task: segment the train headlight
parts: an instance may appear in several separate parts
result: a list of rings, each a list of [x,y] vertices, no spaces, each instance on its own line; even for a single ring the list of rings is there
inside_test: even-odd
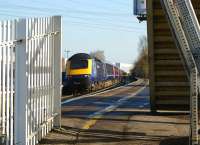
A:
[[[84,75],[84,77],[89,77],[89,75]]]

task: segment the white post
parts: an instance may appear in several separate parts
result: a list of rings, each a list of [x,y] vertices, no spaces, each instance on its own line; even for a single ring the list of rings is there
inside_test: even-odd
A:
[[[53,50],[54,54],[54,65],[53,63],[54,71],[54,82],[53,80],[54,88],[54,94],[53,92],[54,98],[54,114],[56,115],[54,119],[54,127],[58,127],[58,129],[61,125],[61,74],[62,70],[61,63],[61,44],[61,16],[54,16],[53,19],[53,30],[54,32],[58,32],[54,37],[53,43],[54,45]]]
[[[18,21],[17,19],[16,34],[16,40],[23,40],[16,43],[16,65],[15,84],[15,89],[16,95],[14,101],[15,101],[14,108],[14,122],[15,144],[18,145],[25,145],[27,142],[27,117],[26,112],[27,108],[27,79],[26,68],[27,70],[26,63],[26,20],[24,19],[19,19]]]

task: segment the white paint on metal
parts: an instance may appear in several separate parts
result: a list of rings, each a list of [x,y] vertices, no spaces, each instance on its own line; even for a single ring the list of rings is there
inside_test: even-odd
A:
[[[59,105],[61,100],[61,46],[61,16],[52,16],[54,17],[38,18],[22,19],[10,21],[0,21],[0,96],[0,136],[5,138],[5,145],[35,145],[54,127],[60,125],[60,114],[61,109]]]
[[[14,54],[15,50],[13,42],[15,39],[15,21],[1,21],[0,24],[0,97],[0,137],[5,139],[0,142],[0,144],[13,144],[13,107],[14,87],[14,75],[15,69],[14,71],[15,65],[14,61],[15,57]],[[11,42],[13,43],[5,43],[7,42]]]
[[[59,127],[61,126],[60,121],[61,123],[61,111],[60,113],[61,107],[61,100],[60,102],[61,96],[61,85],[62,87],[61,81],[62,77],[61,75],[62,69],[61,65],[62,67],[61,61],[62,63],[61,56],[61,49],[57,49],[56,51],[54,48],[54,61],[53,63],[55,67],[53,73],[53,78],[54,78],[53,82],[54,86],[53,99],[53,107],[55,111],[54,113],[60,114],[55,117],[54,122],[55,126]],[[58,21],[62,18],[58,16],[57,17],[53,17],[53,31],[56,32],[61,32],[62,27],[61,25],[61,21]],[[63,43],[60,43],[61,37],[61,33],[58,34],[60,35],[54,35],[53,47],[56,48],[61,48],[61,44]]]
[[[15,116],[19,116],[14,119],[15,123],[13,123],[17,126],[14,126],[15,130],[15,144],[18,144],[27,143],[27,132],[26,134],[27,126],[27,114],[26,116],[27,106],[26,104],[27,100],[27,90],[26,65],[26,43],[25,41],[22,43],[17,44],[16,49],[16,68],[15,77],[16,75],[15,81],[16,79],[15,86],[15,94],[16,92],[15,98],[15,102],[14,106],[15,110]],[[26,35],[26,20],[24,19],[19,19],[21,20],[17,20],[16,31],[16,39],[25,39]]]

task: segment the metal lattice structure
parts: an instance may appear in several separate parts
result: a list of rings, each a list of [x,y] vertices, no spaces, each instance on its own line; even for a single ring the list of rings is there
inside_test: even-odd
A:
[[[54,16],[52,17],[38,18],[22,19],[10,21],[1,21],[0,24],[0,132],[1,140],[0,144],[12,145],[16,144],[23,145],[33,145],[38,143],[53,127],[60,126],[60,112],[61,104],[60,106],[61,86],[61,16]]]
[[[186,65],[185,69],[188,75],[188,79],[190,80],[190,104],[191,126],[190,143],[193,145],[198,145],[199,141],[198,140],[198,99],[200,87],[199,83],[200,61],[200,26],[198,21],[194,10],[192,4],[190,0],[161,0],[161,4],[162,3],[166,13],[168,17],[169,22],[171,26],[172,32],[174,34],[174,38],[176,41],[177,45],[180,50],[180,52],[182,59]]]

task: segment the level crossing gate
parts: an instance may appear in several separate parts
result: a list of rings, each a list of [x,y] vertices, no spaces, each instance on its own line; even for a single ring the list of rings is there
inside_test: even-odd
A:
[[[61,104],[60,100],[61,94],[61,16],[54,16],[53,17],[22,19],[7,21],[0,21],[0,144],[13,145],[13,144],[20,145],[32,145],[36,144],[54,127],[60,127]]]

